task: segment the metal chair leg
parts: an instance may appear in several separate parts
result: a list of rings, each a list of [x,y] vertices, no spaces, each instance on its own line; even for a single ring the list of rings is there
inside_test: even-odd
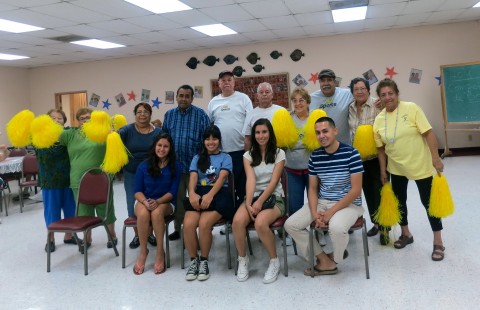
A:
[[[126,228],[127,228],[124,224],[122,231],[122,268],[125,268],[126,254]]]

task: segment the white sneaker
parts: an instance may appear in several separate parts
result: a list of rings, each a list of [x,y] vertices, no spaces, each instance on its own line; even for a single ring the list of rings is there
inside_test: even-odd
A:
[[[287,246],[291,246],[293,245],[293,241],[290,235],[289,235],[285,237],[285,245]],[[283,247],[283,244],[282,245]]]
[[[242,257],[238,256],[238,261],[237,280],[240,282],[246,281],[248,279],[249,275],[248,267],[249,263],[249,258],[248,256]]]
[[[188,281],[192,281],[196,279],[197,279],[199,272],[199,262],[198,258],[196,259],[191,260],[190,265],[185,278]]]
[[[263,283],[267,284],[272,283],[277,280],[278,274],[279,274],[280,264],[278,257],[270,260],[269,266],[264,276]]]
[[[200,261],[197,280],[198,279],[200,281],[204,281],[208,279],[210,277],[209,272],[208,261],[206,260],[202,261]]]

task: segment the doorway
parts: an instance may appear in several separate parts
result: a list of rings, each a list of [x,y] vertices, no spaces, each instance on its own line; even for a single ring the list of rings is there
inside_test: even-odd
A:
[[[60,109],[66,113],[67,117],[67,121],[64,126],[78,127],[78,122],[75,117],[76,111],[81,107],[87,107],[87,91],[73,91],[70,92],[55,93],[55,108]]]

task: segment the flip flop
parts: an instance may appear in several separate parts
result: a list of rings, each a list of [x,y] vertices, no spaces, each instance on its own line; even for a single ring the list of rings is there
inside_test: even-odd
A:
[[[142,265],[138,265],[138,261],[133,267],[133,273],[136,275],[140,275],[144,273],[145,265],[145,263],[142,267]],[[147,252],[146,256],[148,256],[149,251],[147,248]],[[139,268],[136,268],[137,267]]]
[[[431,257],[433,261],[440,261],[444,259],[444,255],[445,247],[441,245],[433,245],[433,250],[432,255]]]
[[[338,273],[338,268],[331,269],[329,270],[325,270],[319,269],[315,266],[314,265],[313,272],[313,276],[328,275],[333,275]],[[304,275],[307,276],[312,276],[312,269],[310,268],[308,268],[304,270]]]
[[[154,267],[154,274],[158,275],[164,273],[166,270],[165,266],[165,262],[163,262],[159,264],[155,264]]]

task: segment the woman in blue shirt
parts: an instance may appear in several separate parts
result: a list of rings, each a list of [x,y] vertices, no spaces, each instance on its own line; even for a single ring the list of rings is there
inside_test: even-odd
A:
[[[163,242],[165,230],[165,216],[172,214],[174,211],[174,206],[181,174],[181,165],[176,162],[175,153],[172,138],[167,134],[162,133],[156,138],[150,149],[148,158],[139,165],[136,172],[135,183],[135,213],[137,217],[137,226],[140,242],[140,253],[136,263],[133,268],[134,274],[139,275],[144,272],[146,260],[148,254],[147,241],[149,234],[150,221],[155,233],[157,244],[157,249],[154,267],[154,273],[159,274],[165,272],[165,255],[163,247]]]
[[[221,152],[221,132],[217,126],[213,125],[204,132],[203,141],[200,153],[194,156],[190,166],[189,193],[189,204],[185,204],[184,233],[185,246],[191,258],[191,263],[186,275],[186,280],[190,281],[197,279],[203,281],[209,279],[208,257],[212,242],[212,226],[224,217],[227,221],[232,219],[235,211],[234,206],[233,195],[229,193],[227,179],[232,170],[232,159],[227,153]],[[197,256],[198,238],[200,242],[200,257]],[[199,231],[199,239],[196,232],[198,227]]]

